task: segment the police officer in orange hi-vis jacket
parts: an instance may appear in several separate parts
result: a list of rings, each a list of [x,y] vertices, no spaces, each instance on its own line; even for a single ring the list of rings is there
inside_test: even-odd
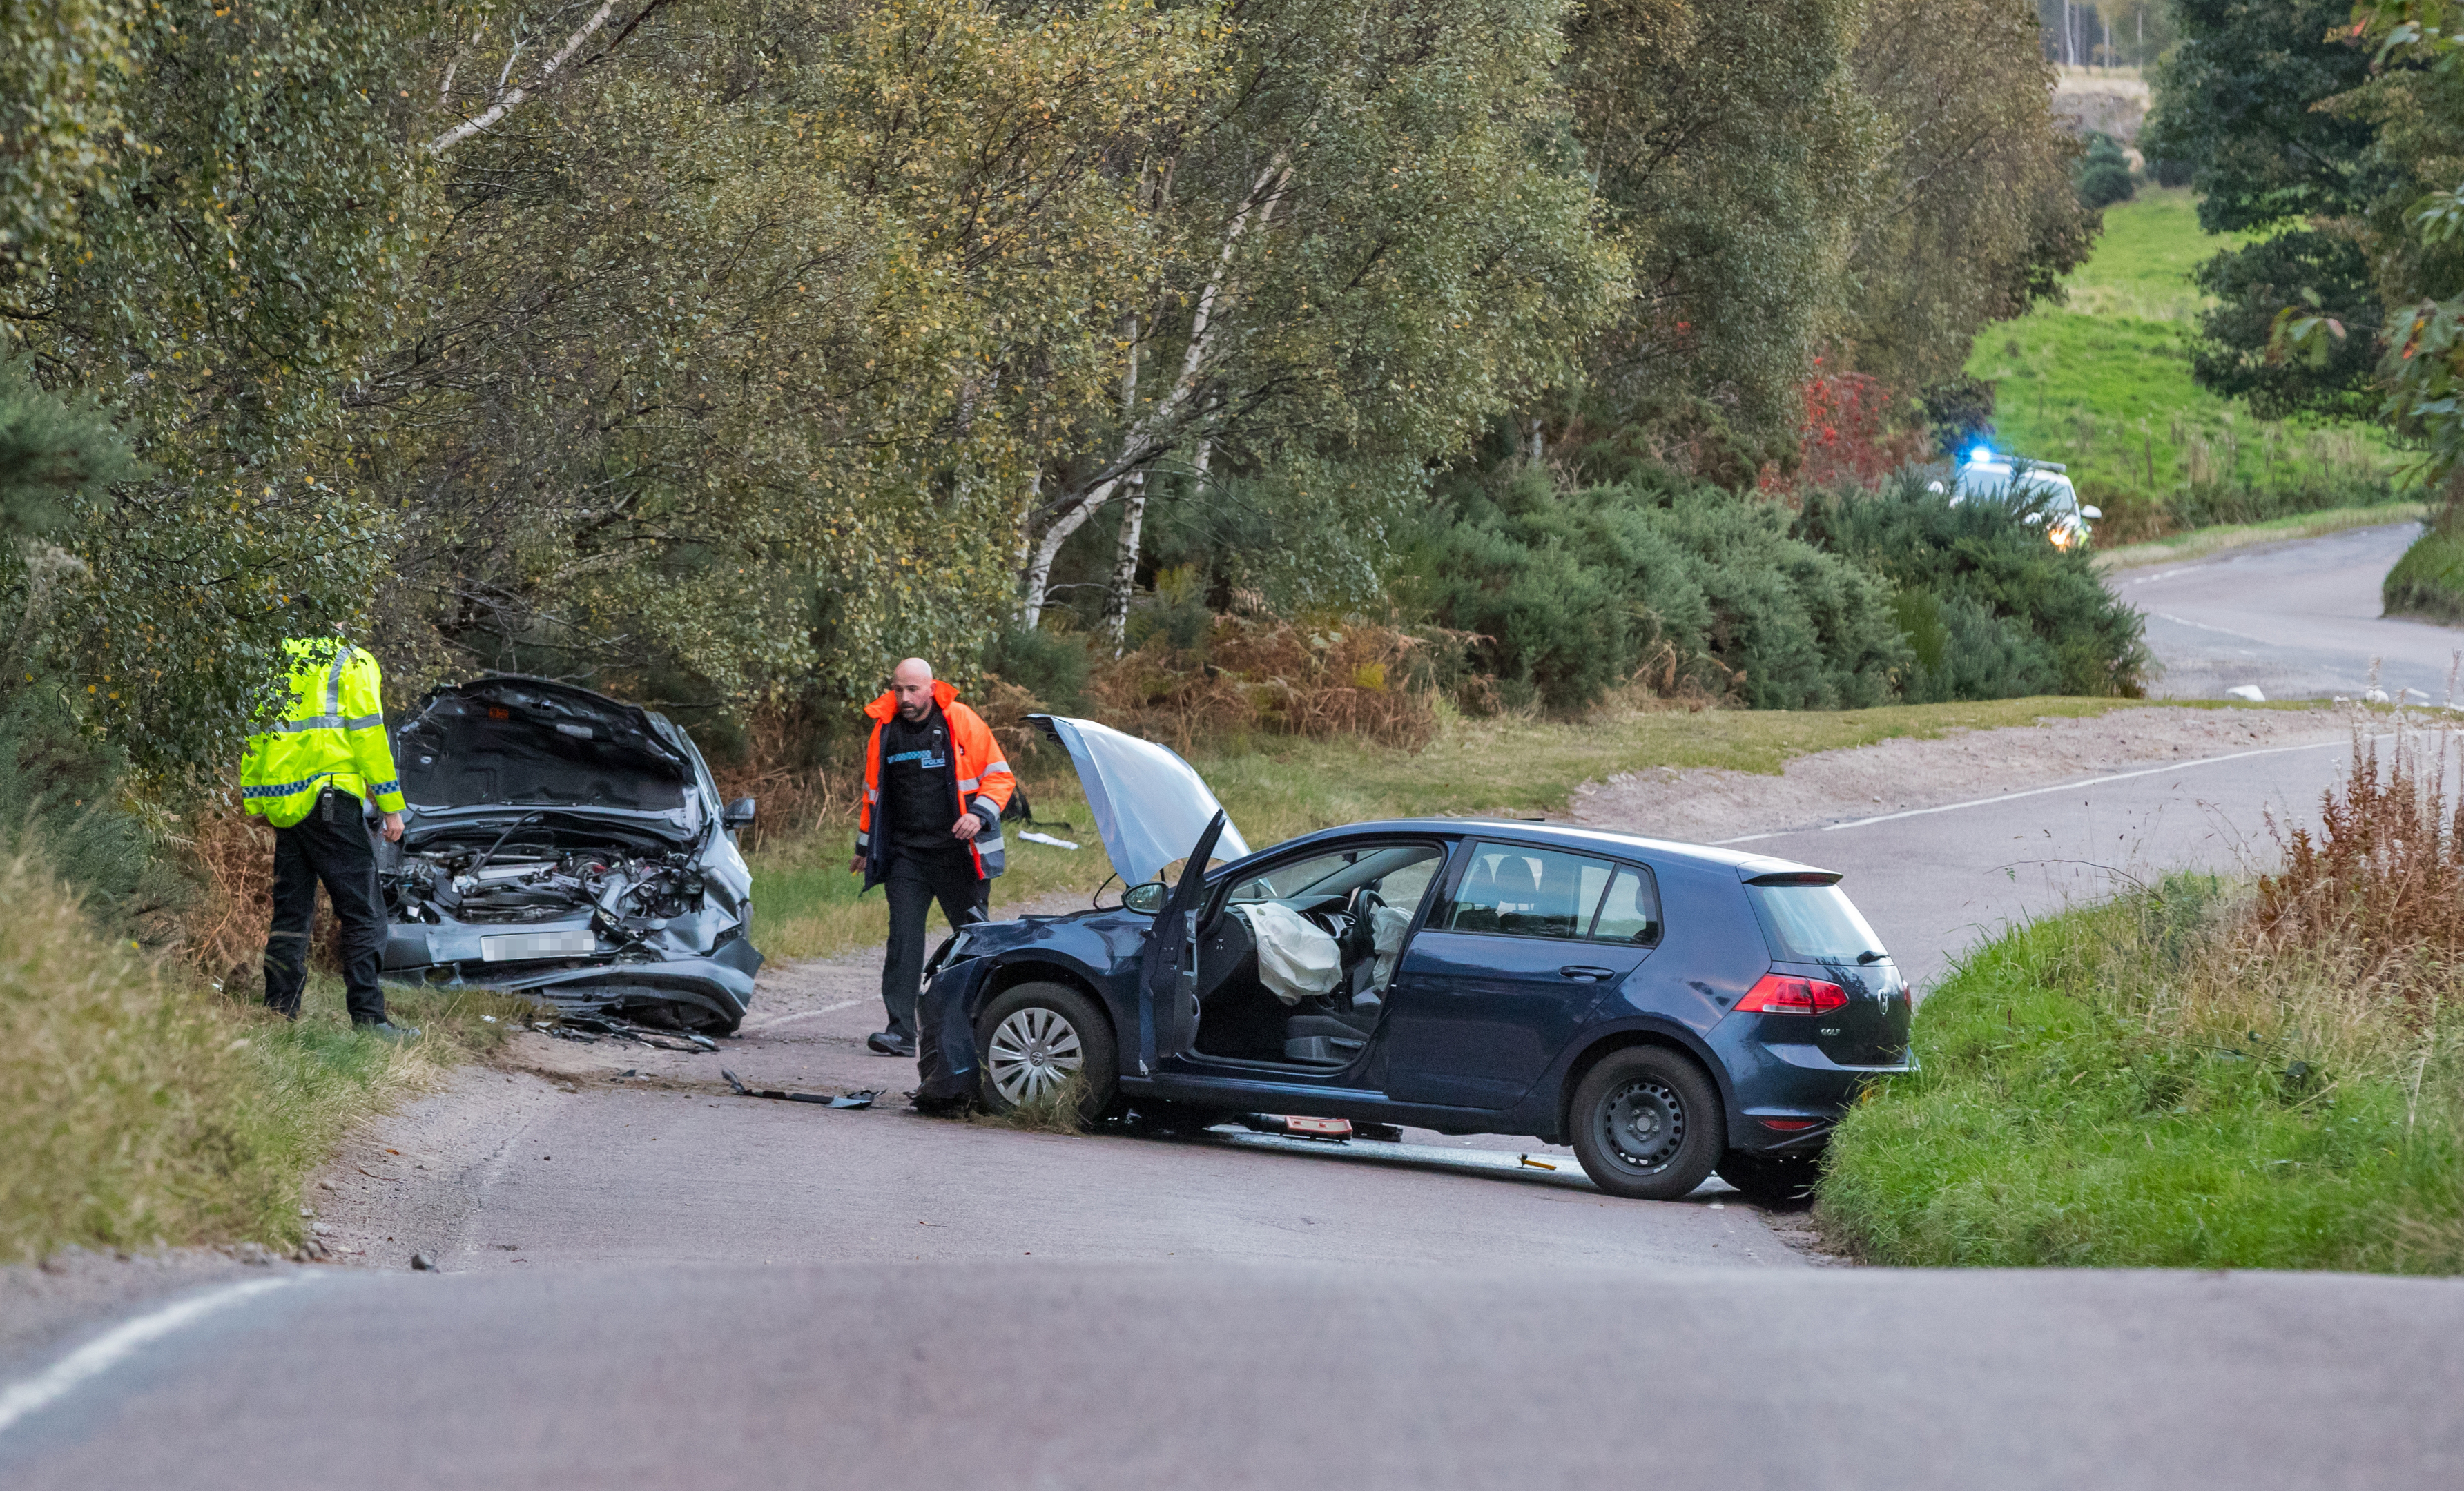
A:
[[[984,916],[991,879],[1002,872],[1004,849],[1000,819],[1015,789],[1015,778],[991,730],[923,660],[912,657],[896,666],[890,690],[865,709],[873,725],[866,758],[866,790],[851,871],[865,875],[864,889],[886,884],[891,922],[882,986],[888,1027],[869,1038],[869,1049],[882,1055],[912,1056],[915,1053],[915,1020],[930,905],[937,900],[953,931]]]

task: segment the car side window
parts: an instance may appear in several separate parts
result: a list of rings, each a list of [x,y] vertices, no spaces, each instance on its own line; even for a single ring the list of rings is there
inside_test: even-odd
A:
[[[1620,866],[1602,901],[1590,935],[1595,940],[1639,944],[1655,944],[1661,935],[1660,911],[1655,887],[1649,875]]]
[[[1475,845],[1443,924],[1447,930],[1574,939],[1586,936],[1617,868],[1608,862],[1554,850],[1483,843]]]

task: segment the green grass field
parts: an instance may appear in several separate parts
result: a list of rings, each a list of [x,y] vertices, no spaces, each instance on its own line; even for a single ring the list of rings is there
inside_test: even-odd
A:
[[[1967,371],[1997,384],[1996,441],[2008,450],[2066,464],[2079,487],[2169,502],[2193,488],[2271,493],[2293,508],[2352,505],[2379,494],[2397,462],[2374,426],[2302,420],[2265,422],[2193,384],[2187,337],[2207,302],[2188,277],[2201,262],[2241,239],[2201,232],[2189,190],[2146,188],[2134,201],[2108,208],[2096,252],[2066,283],[2071,301],[1987,330],[1976,341]]]

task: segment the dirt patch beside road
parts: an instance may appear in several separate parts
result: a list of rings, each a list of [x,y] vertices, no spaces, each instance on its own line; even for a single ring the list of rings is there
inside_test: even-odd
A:
[[[2335,738],[2350,733],[2344,716],[2321,710],[2134,708],[2089,718],[2052,718],[2032,727],[1956,733],[1935,739],[1900,739],[1793,758],[1778,776],[1718,769],[1661,770],[1624,774],[1576,790],[1570,816],[1584,824],[1680,841],[1706,843],[1963,801],[2141,768]]]

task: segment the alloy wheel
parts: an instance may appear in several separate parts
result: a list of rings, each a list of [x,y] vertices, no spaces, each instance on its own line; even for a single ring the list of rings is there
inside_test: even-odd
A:
[[[1620,1087],[1599,1109],[1600,1135],[1607,1149],[1623,1164],[1639,1171],[1654,1171],[1669,1163],[1684,1146],[1686,1118],[1683,1101],[1670,1086],[1653,1079],[1633,1081]]]
[[[995,1086],[1004,1101],[1016,1105],[1043,1098],[1082,1069],[1084,1054],[1079,1033],[1062,1013],[1043,1006],[1029,1005],[1013,1011],[994,1031],[985,1061]]]

